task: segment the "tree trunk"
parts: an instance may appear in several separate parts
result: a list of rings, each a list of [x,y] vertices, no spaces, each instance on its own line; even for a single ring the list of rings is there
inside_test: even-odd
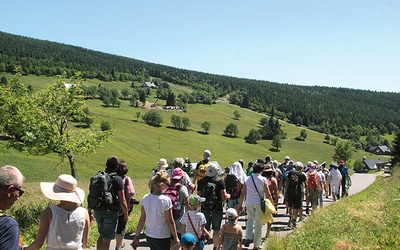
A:
[[[71,175],[75,178],[76,178],[76,172],[74,158],[73,154],[70,150],[67,155],[68,155],[69,164],[70,164]]]

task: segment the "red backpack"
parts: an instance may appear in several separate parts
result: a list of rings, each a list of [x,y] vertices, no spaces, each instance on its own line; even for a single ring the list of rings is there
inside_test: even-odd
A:
[[[317,172],[315,171],[311,172],[310,172],[307,177],[307,185],[309,188],[314,190],[317,189],[318,185],[318,179]]]

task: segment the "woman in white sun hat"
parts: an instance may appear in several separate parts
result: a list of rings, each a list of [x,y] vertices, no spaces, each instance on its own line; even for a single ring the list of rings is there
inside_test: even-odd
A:
[[[46,238],[46,249],[50,250],[55,249],[71,249],[78,250],[85,249],[87,245],[89,232],[90,222],[89,215],[86,209],[78,205],[84,201],[85,195],[84,191],[81,188],[77,187],[77,181],[72,175],[63,174],[58,177],[56,182],[41,182],[40,185],[42,193],[51,200],[60,201],[58,205],[51,206],[45,209],[41,217],[38,233],[34,242],[29,246],[23,249],[40,249]]]

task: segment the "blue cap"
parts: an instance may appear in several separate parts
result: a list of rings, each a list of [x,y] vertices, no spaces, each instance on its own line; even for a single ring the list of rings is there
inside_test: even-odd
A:
[[[190,246],[195,244],[196,242],[195,236],[193,234],[189,233],[186,233],[182,235],[181,240],[181,244],[184,245],[190,245]]]

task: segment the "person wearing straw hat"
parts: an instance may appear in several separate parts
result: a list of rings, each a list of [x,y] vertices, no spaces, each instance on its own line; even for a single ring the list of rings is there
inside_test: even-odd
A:
[[[48,198],[52,200],[59,201],[59,204],[46,208],[41,216],[38,233],[34,242],[29,246],[23,249],[31,250],[34,249],[40,249],[46,238],[46,249],[71,249],[78,250],[85,249],[87,245],[90,225],[89,215],[86,209],[78,205],[84,201],[85,195],[84,191],[81,188],[77,187],[77,181],[73,176],[66,174],[62,174],[57,178],[56,182],[41,182],[40,187],[43,194]]]

